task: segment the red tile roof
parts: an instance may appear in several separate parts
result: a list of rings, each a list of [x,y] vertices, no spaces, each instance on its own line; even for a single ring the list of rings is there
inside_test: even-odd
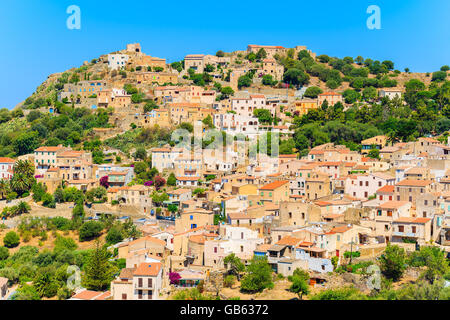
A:
[[[433,182],[430,180],[402,180],[395,185],[398,186],[405,186],[420,187],[424,187],[429,185]]]
[[[395,188],[393,185],[386,185],[382,187],[377,190],[377,193],[393,193]]]
[[[266,185],[261,188],[260,190],[274,190],[290,182],[286,180],[282,181],[276,181]]]
[[[136,276],[157,276],[159,273],[162,267],[161,263],[154,262],[148,263],[149,262],[145,263],[146,262],[142,263],[141,263],[135,271],[134,274]]]

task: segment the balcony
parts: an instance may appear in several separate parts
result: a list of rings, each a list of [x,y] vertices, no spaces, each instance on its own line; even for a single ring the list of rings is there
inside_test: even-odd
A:
[[[394,232],[393,231],[392,236],[401,237],[417,238],[419,237],[418,233],[406,232],[400,232],[396,231],[398,232]]]
[[[153,290],[154,288],[154,283],[152,283],[152,286],[148,286],[148,283],[144,283],[141,285],[138,284],[140,283],[135,283],[134,286],[135,289],[142,290]]]

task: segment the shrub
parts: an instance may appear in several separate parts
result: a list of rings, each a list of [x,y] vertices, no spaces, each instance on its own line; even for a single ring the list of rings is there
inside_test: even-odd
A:
[[[16,232],[12,231],[8,233],[7,233],[4,238],[3,240],[4,244],[5,247],[9,248],[13,248],[18,246],[20,242],[20,238],[18,234]]]
[[[123,239],[123,235],[121,231],[118,227],[114,226],[108,231],[106,238],[106,240],[108,244],[115,244],[121,242]]]
[[[5,260],[9,257],[9,252],[8,248],[4,247],[0,247],[0,261]]]
[[[227,275],[224,279],[224,286],[230,288],[233,286],[236,281],[236,277],[233,275]]]
[[[81,227],[79,231],[79,240],[82,241],[88,241],[98,237],[101,233],[103,231],[104,227],[103,223],[98,221],[90,221],[85,223],[81,226]]]
[[[350,258],[351,255],[354,259],[356,257],[360,257],[360,255],[361,255],[359,251],[351,252],[350,251],[346,251],[344,254],[345,259],[346,258]]]

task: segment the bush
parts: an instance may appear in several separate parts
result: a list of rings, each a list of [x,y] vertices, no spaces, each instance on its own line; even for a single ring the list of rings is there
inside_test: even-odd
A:
[[[121,242],[123,239],[123,235],[121,231],[118,227],[114,226],[108,231],[106,238],[106,240],[108,244],[115,244]]]
[[[5,247],[9,248],[13,248],[18,246],[20,242],[20,238],[18,234],[16,232],[12,231],[8,233],[7,233],[4,238],[3,241]]]
[[[82,241],[88,241],[96,238],[100,235],[104,228],[104,226],[102,222],[96,221],[90,221],[85,223],[81,226],[81,227],[79,231],[79,240]]]
[[[230,288],[234,285],[236,281],[236,277],[233,275],[227,275],[224,279],[224,286]]]
[[[56,208],[56,204],[54,199],[52,195],[48,193],[46,193],[42,196],[41,200],[43,203],[41,204],[45,207],[50,208]]]
[[[359,251],[351,252],[350,251],[346,251],[344,254],[345,259],[346,258],[350,258],[351,255],[354,259],[356,257],[360,257],[360,255],[361,255]]]
[[[4,247],[0,247],[0,261],[5,260],[9,257],[9,252],[8,248]]]

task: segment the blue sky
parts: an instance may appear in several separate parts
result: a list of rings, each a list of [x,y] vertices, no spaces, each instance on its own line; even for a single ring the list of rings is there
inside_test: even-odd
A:
[[[181,60],[186,54],[201,53],[213,54],[218,50],[230,51],[245,50],[248,44],[281,45],[287,47],[304,44],[317,53],[340,57],[360,55],[374,59],[395,61],[397,69],[408,67],[413,71],[422,72],[435,71],[445,64],[450,64],[450,18],[450,0],[368,0],[314,1],[310,0],[256,1],[251,2],[230,0],[222,1],[173,1],[55,0],[2,0],[0,4],[0,58],[2,69],[0,80],[0,108],[11,108],[26,98],[51,74],[80,66],[83,62],[107,53],[123,49],[127,43],[140,42],[145,53],[154,56],[167,58],[168,62]],[[370,30],[366,27],[367,7],[374,4],[381,8],[382,30]],[[81,30],[69,30],[66,26],[67,15],[66,10],[69,5],[78,5],[81,9]]]

